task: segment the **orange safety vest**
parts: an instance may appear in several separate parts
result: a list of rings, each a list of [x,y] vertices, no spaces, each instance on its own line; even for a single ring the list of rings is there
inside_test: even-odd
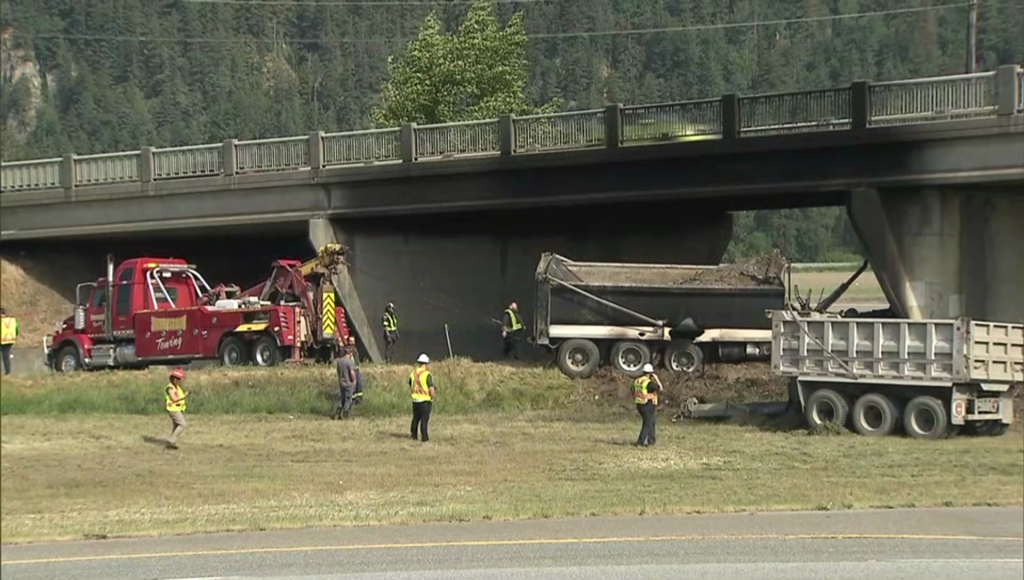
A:
[[[430,371],[422,367],[418,367],[410,374],[410,380],[412,387],[412,400],[415,402],[427,402],[432,400],[429,389],[428,383],[428,379],[431,375]]]

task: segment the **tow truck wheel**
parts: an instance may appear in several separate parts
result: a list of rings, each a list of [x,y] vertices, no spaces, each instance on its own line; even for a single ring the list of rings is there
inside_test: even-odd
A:
[[[640,375],[644,364],[651,363],[651,353],[649,348],[641,342],[635,341],[620,341],[613,346],[610,353],[610,362],[618,371],[629,376],[635,377]]]
[[[253,344],[252,354],[253,362],[256,366],[265,367],[275,366],[281,362],[281,353],[275,340],[268,336],[262,336]]]
[[[59,352],[54,364],[56,372],[67,373],[83,369],[77,347],[73,345],[69,345],[62,348]]]
[[[249,359],[245,343],[239,337],[231,336],[224,339],[220,348],[219,358],[222,366],[228,367],[239,366],[247,363]]]
[[[906,406],[904,412],[904,429],[909,437],[921,439],[941,439],[946,437],[949,427],[946,408],[940,400],[931,396],[924,395],[913,398]]]

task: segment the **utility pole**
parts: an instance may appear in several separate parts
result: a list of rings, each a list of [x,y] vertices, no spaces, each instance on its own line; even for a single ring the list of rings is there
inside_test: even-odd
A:
[[[978,16],[978,4],[979,0],[971,0],[968,6],[967,54],[966,57],[966,73],[969,74],[975,72],[977,60],[977,38]]]

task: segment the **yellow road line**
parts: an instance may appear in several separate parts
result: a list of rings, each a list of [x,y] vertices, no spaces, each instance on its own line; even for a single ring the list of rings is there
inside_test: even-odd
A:
[[[1024,542],[1024,537],[999,537],[939,535],[879,534],[801,534],[769,535],[693,535],[634,537],[576,538],[505,540],[478,540],[441,542],[400,543],[253,548],[124,554],[116,554],[11,560],[0,562],[3,565],[18,565],[112,560],[167,558],[190,556],[212,556],[272,553],[367,550],[386,550],[473,547],[613,543],[726,540],[939,540],[966,541]]]

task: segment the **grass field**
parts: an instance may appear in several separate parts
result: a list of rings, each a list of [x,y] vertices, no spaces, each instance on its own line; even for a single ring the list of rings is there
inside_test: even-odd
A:
[[[196,393],[180,452],[162,446],[170,428],[159,399],[163,378],[159,370],[9,378],[0,383],[0,532],[5,542],[333,525],[626,514],[1024,503],[1024,435],[1018,426],[1002,438],[959,438],[937,442],[763,430],[749,426],[669,421],[675,403],[688,395],[731,401],[779,398],[786,390],[765,365],[718,365],[698,380],[673,380],[659,417],[658,446],[643,450],[630,446],[640,425],[627,397],[626,380],[609,373],[588,381],[571,381],[552,370],[450,361],[433,365],[440,389],[428,445],[410,441],[404,367],[367,367],[367,402],[353,421],[328,421],[332,375],[324,368],[189,371],[189,386]]]

